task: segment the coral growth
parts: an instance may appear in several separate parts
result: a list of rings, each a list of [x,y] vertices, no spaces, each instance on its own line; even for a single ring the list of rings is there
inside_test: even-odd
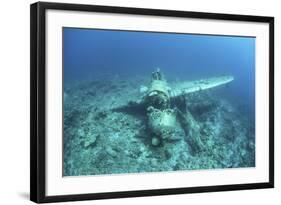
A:
[[[72,86],[65,84],[64,115],[64,166],[63,171],[65,176],[111,174],[187,170],[230,168],[251,167],[255,166],[255,126],[254,121],[249,119],[245,113],[241,113],[234,103],[226,100],[214,91],[200,92],[189,95],[184,99],[174,102],[182,113],[187,117],[186,106],[192,115],[188,122],[196,121],[199,125],[195,129],[191,122],[185,130],[177,129],[169,133],[168,140],[160,146],[152,146],[153,143],[157,144],[161,143],[157,139],[153,140],[153,135],[147,128],[147,114],[141,112],[141,108],[125,109],[119,112],[111,109],[127,104],[129,100],[136,101],[140,98],[139,85],[146,85],[147,81],[139,76],[132,79],[116,78],[110,78],[79,82]],[[194,132],[200,132],[201,141],[203,148],[200,152],[194,151],[194,146],[187,141],[191,139],[186,133],[192,135],[192,128]],[[168,123],[174,123],[173,118],[167,115]]]

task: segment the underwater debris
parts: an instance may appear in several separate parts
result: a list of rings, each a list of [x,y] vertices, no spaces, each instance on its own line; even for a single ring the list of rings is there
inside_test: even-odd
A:
[[[180,112],[177,108],[177,112],[179,120],[185,132],[186,136],[185,140],[189,143],[191,150],[192,148],[193,153],[197,153],[203,150],[204,148],[204,146],[201,139],[202,138],[201,135],[200,131],[201,131],[200,125],[196,121],[188,110],[187,108],[185,116],[181,111]]]
[[[150,106],[147,110],[148,112],[148,121],[149,127],[153,132],[155,135],[160,136],[163,138],[161,139],[165,139],[169,138],[177,125],[176,114],[175,116],[175,111],[171,109],[167,109],[163,110],[156,109]]]
[[[135,104],[143,104],[146,109],[148,120],[148,126],[150,130],[152,135],[151,140],[151,145],[158,146],[162,142],[172,137],[175,130],[179,128],[179,124],[186,134],[187,138],[187,141],[195,152],[203,151],[203,146],[202,142],[200,138],[200,127],[193,117],[189,111],[187,107],[185,107],[185,113],[181,112],[178,108],[171,108],[171,98],[175,98],[186,94],[208,89],[231,82],[234,78],[231,76],[227,76],[196,81],[183,83],[172,89],[169,87],[167,82],[164,77],[159,68],[158,67],[156,71],[152,73],[150,85],[147,90],[142,102],[136,102]],[[208,104],[203,108],[207,109],[212,105]],[[128,105],[129,106],[134,104],[131,101]]]

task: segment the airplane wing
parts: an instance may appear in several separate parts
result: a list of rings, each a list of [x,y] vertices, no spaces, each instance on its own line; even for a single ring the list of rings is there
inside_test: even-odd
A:
[[[234,77],[232,76],[223,76],[221,77],[216,77],[194,81],[190,81],[178,83],[177,83],[170,87],[172,87],[170,94],[171,98],[176,97],[186,94],[208,89],[223,85],[229,83],[234,80]]]
[[[128,114],[133,114],[133,115],[137,114],[141,114],[145,115],[146,114],[145,112],[146,110],[144,105],[144,101],[143,100],[139,100],[133,101],[131,100],[122,105],[120,105],[116,107],[111,108],[112,111],[117,112],[124,112]]]

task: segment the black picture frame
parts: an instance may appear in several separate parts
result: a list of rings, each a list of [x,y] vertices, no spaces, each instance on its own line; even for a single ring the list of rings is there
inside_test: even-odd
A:
[[[196,12],[148,9],[89,5],[39,2],[31,5],[30,10],[30,200],[39,203],[84,200],[91,200],[115,198],[148,196],[208,192],[252,189],[269,188],[274,188],[274,17],[240,15]],[[46,133],[45,121],[46,113],[46,99],[45,95],[46,83],[45,78],[46,72],[45,45],[46,29],[45,31],[46,21],[46,13],[47,9],[74,11],[130,14],[145,15],[164,17],[164,16],[186,18],[207,19],[211,19],[235,21],[256,22],[261,22],[269,24],[269,108],[269,181],[261,183],[238,184],[234,184],[215,186],[209,186],[186,188],[176,188],[152,190],[125,191],[119,192],[96,193],[68,195],[50,196],[46,196],[46,159],[45,151],[46,141],[45,135]]]

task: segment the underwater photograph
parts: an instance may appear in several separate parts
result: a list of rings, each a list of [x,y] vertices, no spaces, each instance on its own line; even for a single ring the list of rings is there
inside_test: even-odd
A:
[[[243,168],[255,167],[255,49],[256,37],[177,33],[76,28],[64,27],[62,31],[63,43],[63,176],[74,176],[165,172]]]

